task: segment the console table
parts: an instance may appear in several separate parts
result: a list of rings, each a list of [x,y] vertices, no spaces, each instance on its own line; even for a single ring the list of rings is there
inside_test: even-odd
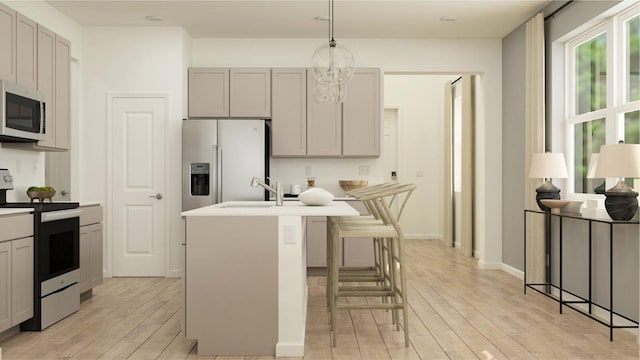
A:
[[[613,232],[614,226],[638,226],[639,220],[623,221],[599,218],[593,218],[570,213],[552,213],[548,211],[524,209],[524,294],[530,288],[554,300],[559,303],[559,314],[563,311],[564,305],[608,327],[610,331],[610,341],[613,341],[613,328],[638,328],[638,322],[614,311],[613,300]],[[563,223],[566,218],[588,221],[589,229],[588,243],[589,251],[588,298],[580,296],[563,289]],[[592,302],[592,223],[603,223],[609,225],[609,301],[610,310]],[[542,283],[527,283],[526,269],[527,257],[527,213],[541,214],[545,216],[545,234],[547,259],[546,281]],[[559,279],[558,286],[551,283],[551,249],[550,245],[551,239],[551,220],[553,216],[559,218]],[[592,313],[593,305],[609,312],[609,322],[603,320]],[[618,316],[636,325],[614,325],[614,315]],[[563,292],[565,292],[581,300],[563,300]],[[553,288],[558,289],[558,297],[554,296],[548,289]],[[588,305],[588,311],[577,307],[578,303]],[[535,286],[546,286],[547,291],[542,291]]]

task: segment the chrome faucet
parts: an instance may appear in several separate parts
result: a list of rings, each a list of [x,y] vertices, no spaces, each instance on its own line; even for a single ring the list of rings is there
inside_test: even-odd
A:
[[[254,187],[260,186],[267,190],[275,195],[276,199],[276,206],[283,206],[283,188],[281,183],[275,182],[274,183],[275,190],[270,186],[257,177],[253,177],[251,182],[251,186]]]

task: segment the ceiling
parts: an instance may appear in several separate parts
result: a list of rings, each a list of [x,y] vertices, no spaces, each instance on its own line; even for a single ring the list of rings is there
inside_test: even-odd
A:
[[[248,1],[244,0],[224,1],[219,0],[197,1],[186,0],[178,1],[109,1],[95,0],[73,1],[52,0],[47,2],[80,24],[87,26],[181,26],[194,38],[320,38],[328,35],[328,21],[313,20],[315,16],[328,16],[328,0],[288,0],[282,1],[260,0]],[[335,27],[335,39],[346,38],[502,38],[546,5],[550,0],[505,0],[493,1],[471,0],[336,0],[334,8]],[[161,16],[162,21],[147,21],[146,16]],[[455,17],[457,21],[442,21],[441,17]]]

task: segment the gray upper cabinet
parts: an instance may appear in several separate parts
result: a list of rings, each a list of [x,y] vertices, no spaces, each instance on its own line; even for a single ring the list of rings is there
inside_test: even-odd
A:
[[[46,135],[45,139],[36,143],[7,143],[2,146],[24,149],[51,151],[65,151],[70,149],[71,99],[71,45],[69,41],[30,19],[0,3],[0,78],[15,82],[25,87],[38,90],[46,95],[45,125]]]
[[[342,153],[342,109],[341,104],[319,103],[314,100],[313,93],[313,76],[308,69],[307,94],[307,156],[340,156]]]
[[[188,73],[189,87],[188,101],[189,105],[188,112],[189,118],[223,118],[232,117],[271,118],[271,74],[269,68],[239,68],[235,69],[221,68],[189,68]]]
[[[343,118],[342,127],[343,131],[342,144],[342,156],[380,156],[380,150],[380,70],[376,68],[361,68],[356,70],[355,73],[348,86],[348,90],[347,95],[343,104]]]
[[[69,41],[56,34],[55,43],[55,93],[54,97],[55,105],[55,125],[55,148],[62,150],[66,150],[70,149],[70,134],[71,112],[71,87],[70,83],[71,73],[70,67],[71,63],[71,45]]]
[[[7,80],[12,82],[16,82],[16,23],[17,13],[12,9],[0,3],[0,79]]]
[[[230,71],[230,117],[237,117],[266,118],[271,118],[271,69],[267,68],[232,68]]]
[[[307,149],[307,74],[305,68],[282,68],[280,69],[272,69],[272,156],[305,156]]]
[[[16,24],[16,34],[17,38],[16,51],[17,55],[16,62],[16,83],[29,88],[36,89],[37,85],[37,23],[18,13]]]
[[[71,50],[70,42],[42,26],[38,24],[37,29],[37,89],[47,95],[46,121],[46,138],[33,146],[38,149],[49,150],[70,150],[71,96],[70,78]]]
[[[229,68],[189,68],[188,73],[188,114],[190,118],[206,118],[229,117]]]
[[[39,141],[38,144],[45,147],[55,147],[55,101],[54,97],[55,81],[55,48],[56,44],[55,37],[55,33],[38,24],[37,47],[37,90],[47,95],[47,106],[45,110],[46,128],[46,136],[45,140]]]

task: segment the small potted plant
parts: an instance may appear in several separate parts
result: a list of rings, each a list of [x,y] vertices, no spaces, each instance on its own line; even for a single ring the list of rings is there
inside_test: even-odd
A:
[[[36,198],[40,202],[44,202],[45,198],[52,202],[52,198],[56,192],[54,188],[49,186],[43,187],[36,187],[32,186],[27,189],[27,194],[33,203]]]

